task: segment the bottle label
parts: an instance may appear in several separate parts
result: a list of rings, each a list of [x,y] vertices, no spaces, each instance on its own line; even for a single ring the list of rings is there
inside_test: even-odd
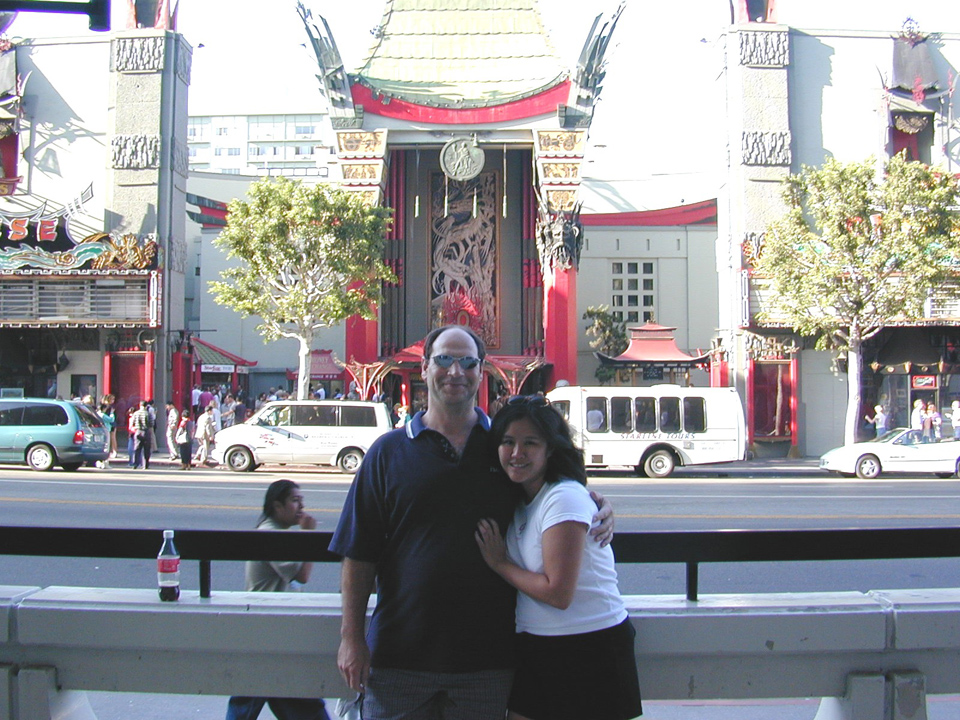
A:
[[[158,572],[163,573],[174,573],[179,571],[179,558],[158,558]]]

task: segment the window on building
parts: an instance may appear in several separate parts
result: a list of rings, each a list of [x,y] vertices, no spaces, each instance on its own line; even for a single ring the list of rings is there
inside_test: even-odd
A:
[[[310,135],[314,134],[315,130],[314,125],[295,125],[295,134],[300,135]]]
[[[298,156],[309,156],[314,154],[314,146],[310,145],[300,145],[295,147],[294,154]]]
[[[223,175],[224,174],[230,174],[239,175],[241,171],[237,168],[226,168],[222,170]]]
[[[264,154],[264,149],[258,146],[252,145],[248,147],[248,156],[259,156]]]
[[[217,127],[216,130],[215,134],[218,136],[225,136],[229,134],[229,128],[225,127]]]
[[[629,323],[648,322],[654,318],[656,302],[655,287],[655,262],[616,262],[611,264],[611,274],[615,276],[611,278],[611,307],[618,308],[626,307],[635,308],[643,307],[647,310],[642,313],[638,311],[631,311],[626,314],[626,321]],[[642,295],[637,292],[642,288],[644,292]],[[620,274],[626,277],[615,277]]]
[[[189,147],[188,150],[188,156],[191,157],[196,157],[197,155],[197,148],[193,147]]]
[[[238,156],[242,153],[241,152],[240,148],[228,148],[227,151],[227,155],[230,156]]]
[[[214,151],[214,155],[217,156],[222,156],[224,148],[215,148]]]

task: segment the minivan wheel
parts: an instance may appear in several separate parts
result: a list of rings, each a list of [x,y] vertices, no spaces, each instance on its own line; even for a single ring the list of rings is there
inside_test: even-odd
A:
[[[233,447],[228,450],[225,455],[224,460],[230,470],[236,472],[249,472],[255,470],[255,466],[251,452],[246,447]]]
[[[338,460],[338,464],[341,470],[346,473],[352,474],[357,472],[362,462],[363,454],[361,450],[355,448],[351,448],[343,451]]]
[[[34,471],[48,471],[52,469],[55,463],[56,457],[52,447],[46,444],[40,443],[29,448],[26,455],[26,462]]]

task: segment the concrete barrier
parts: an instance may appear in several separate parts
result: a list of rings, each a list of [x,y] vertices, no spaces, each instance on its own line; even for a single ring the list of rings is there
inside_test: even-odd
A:
[[[207,599],[186,590],[178,603],[160,603],[154,590],[0,586],[0,667],[7,690],[0,706],[0,720],[95,720],[82,692],[87,690],[158,693],[335,697],[350,695],[335,667],[340,621],[340,595],[304,593],[285,594],[220,592]],[[960,590],[890,590],[814,594],[708,595],[693,603],[680,596],[626,596],[637,631],[637,660],[645,699],[744,699],[790,697],[824,697],[818,720],[926,720],[926,693],[960,693]]]

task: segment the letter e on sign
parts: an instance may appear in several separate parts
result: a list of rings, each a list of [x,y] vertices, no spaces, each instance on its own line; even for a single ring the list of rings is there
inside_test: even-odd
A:
[[[56,240],[57,222],[57,218],[51,218],[47,219],[42,219],[39,224],[38,233],[38,241],[52,241]]]

